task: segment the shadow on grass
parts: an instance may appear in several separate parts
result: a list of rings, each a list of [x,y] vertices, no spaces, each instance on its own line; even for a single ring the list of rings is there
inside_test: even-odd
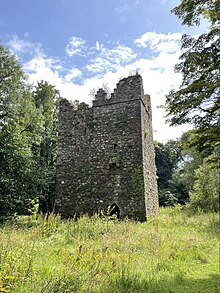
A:
[[[219,289],[219,275],[215,274],[210,274],[206,279],[198,278],[185,278],[178,275],[172,279],[165,278],[157,280],[154,279],[148,280],[141,279],[137,276],[133,276],[131,277],[123,275],[114,281],[110,280],[109,282],[102,286],[91,280],[91,285],[81,283],[79,280],[72,278],[68,279],[68,277],[58,280],[49,281],[46,286],[42,290],[36,292],[52,293],[72,292],[79,293],[139,293],[143,292],[150,293],[217,293]]]
[[[140,280],[136,277],[132,279],[119,279],[106,290],[101,291],[99,292],[106,293],[114,292],[121,293],[138,293],[142,292],[153,293],[209,293],[217,293],[219,289],[220,276],[216,274],[210,274],[208,278],[203,279],[197,278],[199,279],[193,278],[185,278],[181,276],[177,276],[172,279],[165,279],[167,278],[157,280],[151,279],[153,280]]]

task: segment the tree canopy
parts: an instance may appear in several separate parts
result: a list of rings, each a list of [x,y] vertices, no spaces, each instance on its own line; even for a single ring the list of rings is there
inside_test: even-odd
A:
[[[59,95],[56,89],[47,83],[40,82],[34,90],[28,82],[20,64],[14,55],[6,48],[0,45],[0,145],[0,220],[7,217],[17,214],[25,214],[30,213],[40,194],[42,194],[48,199],[53,199],[56,163],[57,121],[58,102]]]
[[[218,211],[219,203],[218,205],[219,183],[219,166],[216,154],[216,152],[208,156],[206,152],[199,152],[196,148],[185,143],[192,134],[187,132],[186,132],[177,140],[171,140],[164,144],[162,143],[155,143],[156,162],[158,181],[159,202],[160,206],[169,206],[177,203],[183,205],[187,204],[189,210],[196,212],[197,210],[201,210],[205,212]]]
[[[173,90],[167,95],[166,100],[167,117],[171,125],[178,125],[186,123],[190,123],[194,125],[192,145],[197,146],[201,151],[207,148],[213,148],[219,144],[219,129],[220,89],[220,35],[219,24],[220,0],[182,0],[179,6],[175,7],[172,11],[181,19],[183,24],[192,25],[199,25],[201,18],[206,18],[210,21],[210,26],[207,32],[195,37],[184,35],[182,37],[182,47],[183,53],[180,57],[181,62],[175,66],[175,71],[183,75],[182,83],[178,90]]]

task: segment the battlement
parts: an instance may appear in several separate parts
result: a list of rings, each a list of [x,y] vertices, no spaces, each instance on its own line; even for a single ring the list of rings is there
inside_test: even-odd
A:
[[[151,111],[150,100],[150,95],[144,95],[143,84],[142,77],[137,74],[135,75],[131,76],[122,79],[117,83],[116,87],[109,97],[104,88],[100,88],[95,94],[95,98],[92,102],[92,107],[96,107],[103,106],[120,102],[128,102],[138,100],[142,100],[142,102],[146,108],[147,111]],[[83,102],[78,105],[75,105],[65,99],[61,99],[61,104],[62,104],[61,108],[64,107],[68,107],[73,112],[80,110],[87,110],[91,107],[89,105]]]
[[[95,94],[95,99],[93,102],[93,106],[95,107],[124,101],[128,101],[140,99],[143,97],[143,85],[142,78],[140,75],[136,74],[137,75],[130,76],[126,78],[121,79],[117,84],[116,87],[109,97],[108,96],[106,92],[102,89],[98,90],[96,96]]]

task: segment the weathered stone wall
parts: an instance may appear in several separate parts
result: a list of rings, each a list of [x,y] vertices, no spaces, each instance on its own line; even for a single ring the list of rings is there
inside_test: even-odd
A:
[[[58,157],[56,189],[57,196],[56,203],[56,210],[64,216],[78,216],[83,213],[92,214],[101,210],[106,211],[111,204],[115,203],[119,206],[121,217],[127,216],[134,219],[145,220],[147,215],[156,213],[158,209],[158,202],[154,154],[152,134],[150,97],[144,95],[141,75],[135,75],[121,80],[109,99],[102,89],[98,91],[91,108],[85,104],[80,104],[77,110],[66,100],[62,99],[60,104]]]
[[[157,182],[155,174],[156,174],[155,155],[153,142],[152,125],[152,114],[150,96],[145,94],[142,100],[143,102],[141,105],[141,114],[142,136],[142,146],[143,158],[144,178],[145,194],[145,198],[146,212],[147,216],[153,216],[157,214],[159,209],[158,195]]]

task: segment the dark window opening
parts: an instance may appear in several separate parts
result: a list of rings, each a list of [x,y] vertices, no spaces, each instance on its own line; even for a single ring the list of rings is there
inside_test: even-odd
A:
[[[113,148],[114,152],[117,152],[118,145],[116,144],[114,144]]]
[[[77,153],[79,153],[79,147],[77,147],[76,151],[77,149]]]
[[[113,163],[109,163],[109,168],[113,170],[117,169],[117,165],[116,162],[111,162]]]
[[[117,219],[118,218],[120,217],[120,210],[117,204],[115,203],[114,203],[110,206],[109,211],[109,215],[111,216],[115,215]]]
[[[87,133],[87,128],[85,126],[84,131],[84,135],[88,134]]]
[[[120,169],[120,164],[117,162],[113,162],[109,163],[109,170],[111,174],[117,174]]]

